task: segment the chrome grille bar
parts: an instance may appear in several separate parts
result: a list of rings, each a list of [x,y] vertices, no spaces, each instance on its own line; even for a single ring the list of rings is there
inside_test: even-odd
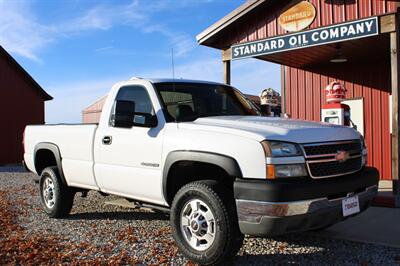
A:
[[[306,163],[308,171],[311,177],[315,179],[326,178],[345,175],[357,172],[362,168],[362,146],[360,140],[352,140],[348,141],[328,142],[304,144],[300,146],[306,159]],[[332,153],[333,150],[338,151],[344,151],[348,152],[349,156],[347,160],[341,163],[336,157],[337,153]],[[315,147],[315,149],[306,149],[310,147]],[[340,171],[342,167],[344,171]],[[315,153],[320,152],[319,155]],[[324,153],[325,150],[328,153]]]

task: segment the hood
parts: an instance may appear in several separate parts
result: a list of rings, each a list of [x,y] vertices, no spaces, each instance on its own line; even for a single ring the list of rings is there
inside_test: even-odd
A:
[[[357,131],[351,128],[319,122],[312,122],[301,120],[268,117],[252,116],[219,116],[215,117],[200,118],[192,122],[179,123],[179,128],[213,131],[249,137],[261,141],[265,139],[300,143],[327,142],[332,141],[358,139],[360,135]]]

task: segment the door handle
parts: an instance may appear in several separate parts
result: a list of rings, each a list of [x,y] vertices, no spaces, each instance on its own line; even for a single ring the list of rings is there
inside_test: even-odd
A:
[[[112,137],[110,136],[104,136],[102,140],[102,143],[105,145],[110,145],[112,142]]]

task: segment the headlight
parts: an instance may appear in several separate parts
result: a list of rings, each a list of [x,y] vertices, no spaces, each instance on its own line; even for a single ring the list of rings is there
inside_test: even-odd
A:
[[[280,157],[297,156],[301,156],[302,154],[300,149],[298,145],[296,144],[286,142],[272,141],[263,141],[261,143],[264,149],[265,155],[267,157]]]
[[[294,160],[298,162],[277,163],[267,164],[266,167],[266,178],[269,179],[285,178],[290,177],[300,177],[307,176],[307,171],[304,163],[299,163],[298,160]],[[261,143],[264,149],[265,157],[270,158],[275,157],[273,158],[279,157],[275,160],[280,160],[284,159],[286,162],[286,159],[281,157],[288,157],[303,156],[299,145],[292,143],[276,141],[263,141]],[[287,158],[291,161],[292,159]]]

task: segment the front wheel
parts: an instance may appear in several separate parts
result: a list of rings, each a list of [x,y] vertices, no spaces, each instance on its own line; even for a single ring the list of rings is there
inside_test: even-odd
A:
[[[46,214],[50,217],[54,218],[58,218],[63,217],[68,215],[73,205],[74,193],[72,189],[64,185],[61,181],[59,176],[59,172],[57,167],[46,167],[42,172],[40,178],[40,196],[42,205]]]
[[[232,260],[242,245],[243,237],[239,230],[233,195],[221,184],[211,181],[201,181],[189,183],[180,189],[176,195],[172,204],[171,213],[171,223],[173,236],[181,252],[192,261],[204,265],[213,265],[224,264]]]

